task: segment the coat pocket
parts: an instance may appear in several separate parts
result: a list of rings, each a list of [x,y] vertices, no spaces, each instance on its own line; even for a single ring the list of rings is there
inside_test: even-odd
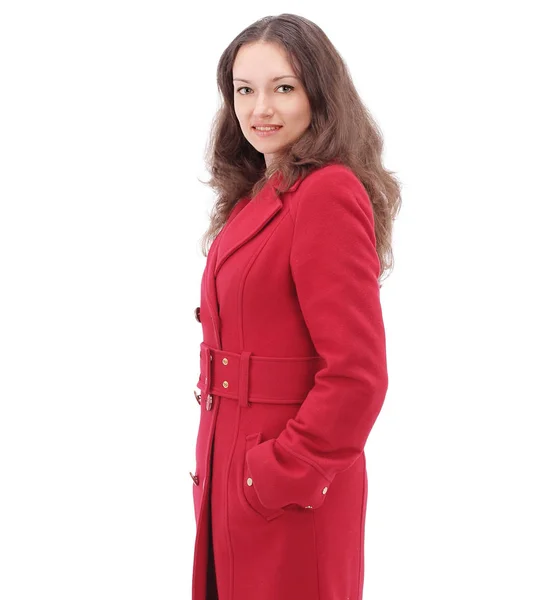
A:
[[[246,455],[249,450],[260,443],[262,434],[259,431],[258,433],[250,434],[245,437],[245,448],[243,460],[243,475],[242,488],[244,497],[246,501],[253,510],[268,521],[272,520],[280,516],[286,511],[282,508],[276,509],[270,509],[261,504],[255,489],[257,483],[252,480],[247,464]]]

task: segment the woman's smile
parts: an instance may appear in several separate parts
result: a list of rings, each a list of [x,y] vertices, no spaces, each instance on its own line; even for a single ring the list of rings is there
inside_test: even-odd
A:
[[[276,133],[283,127],[281,126],[277,127],[268,128],[266,127],[262,128],[252,127],[253,131],[260,137],[267,137]]]

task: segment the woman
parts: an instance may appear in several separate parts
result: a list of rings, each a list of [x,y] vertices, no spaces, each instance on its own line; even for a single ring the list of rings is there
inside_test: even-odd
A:
[[[196,473],[191,473],[197,530],[193,571],[193,600],[353,600],[362,599],[364,540],[367,482],[364,446],[385,398],[388,383],[383,322],[379,297],[380,277],[391,264],[391,227],[400,203],[398,182],[381,164],[382,140],[378,129],[359,98],[342,59],[322,30],[310,21],[294,14],[262,18],[241,32],[225,50],[218,63],[218,84],[224,100],[216,119],[208,154],[212,186],[219,194],[204,241],[212,240],[201,285],[201,302],[194,315],[202,323],[199,388],[200,419],[196,448]]]

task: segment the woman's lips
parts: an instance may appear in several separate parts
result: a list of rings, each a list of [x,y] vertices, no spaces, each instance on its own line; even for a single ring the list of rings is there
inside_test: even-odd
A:
[[[260,137],[267,137],[276,133],[283,127],[281,126],[278,127],[271,130],[259,130],[254,127],[252,128],[255,133]]]

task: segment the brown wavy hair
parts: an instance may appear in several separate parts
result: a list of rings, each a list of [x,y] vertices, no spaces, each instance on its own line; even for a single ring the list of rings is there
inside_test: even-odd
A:
[[[375,224],[376,246],[381,265],[380,276],[393,269],[392,238],[392,227],[401,205],[400,184],[392,172],[382,166],[383,138],[379,128],[357,92],[345,63],[327,36],[316,24],[298,15],[285,13],[277,16],[267,16],[256,21],[237,35],[221,55],[217,68],[217,83],[223,102],[213,120],[205,157],[206,165],[211,177],[206,184],[217,192],[217,200],[211,212],[209,229],[202,236],[202,253],[206,256],[211,243],[224,225],[235,204],[243,197],[253,198],[275,172],[280,171],[282,182],[278,194],[288,189],[300,175],[303,180],[311,171],[330,163],[339,162],[349,167],[364,185],[372,205]],[[259,41],[279,44],[286,52],[295,74],[302,81],[310,103],[311,123],[299,138],[276,153],[270,165],[266,167],[264,155],[256,150],[245,138],[234,110],[234,88],[232,80],[232,68],[238,51],[242,45]]]

